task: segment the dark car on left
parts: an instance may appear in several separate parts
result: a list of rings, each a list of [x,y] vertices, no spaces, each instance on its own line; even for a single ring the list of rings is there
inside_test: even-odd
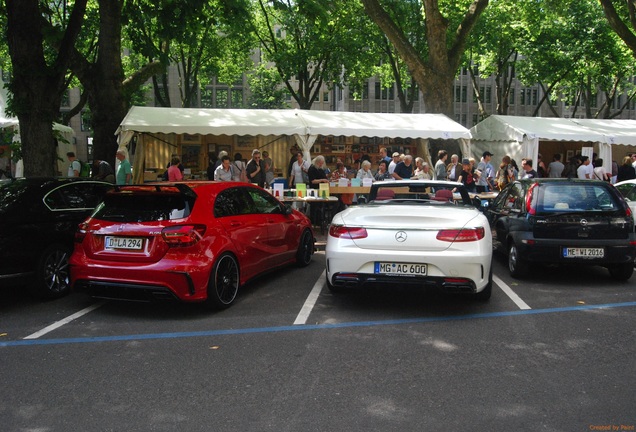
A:
[[[90,215],[113,184],[85,179],[57,178],[20,178],[0,181],[0,286],[5,287],[21,285],[28,286],[38,296],[44,298],[56,298],[67,294],[70,289],[70,282],[68,261],[73,248],[74,236],[79,224]]]

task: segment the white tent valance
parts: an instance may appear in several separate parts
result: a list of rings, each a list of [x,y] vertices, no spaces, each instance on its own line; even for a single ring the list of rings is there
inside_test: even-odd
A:
[[[492,115],[471,128],[472,142],[477,150],[495,150],[489,146],[495,145],[504,147],[506,154],[510,154],[514,158],[529,157],[537,161],[539,141],[567,141],[597,143],[599,148],[599,155],[604,161],[604,165],[607,170],[611,169],[612,153],[611,144],[636,145],[636,120],[604,119],[572,119]]]
[[[442,114],[391,114],[296,110],[217,109],[142,107],[135,106],[130,109],[117,131],[118,135],[128,131],[151,133],[234,135],[296,135],[373,136],[394,138],[455,139],[470,139],[470,131]]]
[[[470,137],[469,130],[442,114],[407,114],[361,113],[329,111],[233,109],[168,108],[164,107],[142,107],[136,106],[131,108],[116,132],[119,137],[120,146],[126,145],[134,133],[145,133],[254,136],[261,135],[285,135],[294,136],[296,141],[303,150],[306,159],[309,159],[309,152],[318,135],[401,138],[424,139],[459,139],[462,149],[467,148]]]

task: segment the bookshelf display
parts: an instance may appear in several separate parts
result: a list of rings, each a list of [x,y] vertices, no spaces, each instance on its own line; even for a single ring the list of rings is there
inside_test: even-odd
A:
[[[380,158],[379,152],[381,147],[387,147],[387,155],[391,156],[393,152],[415,155],[416,147],[416,141],[409,138],[354,137],[336,136],[325,136],[319,135],[314,144],[311,150],[311,154],[312,158],[318,155],[323,155],[327,164],[331,170],[335,169],[336,162],[338,158],[342,160],[345,166],[349,167],[353,166],[354,161],[362,158],[363,155],[369,155],[373,168],[376,168]]]

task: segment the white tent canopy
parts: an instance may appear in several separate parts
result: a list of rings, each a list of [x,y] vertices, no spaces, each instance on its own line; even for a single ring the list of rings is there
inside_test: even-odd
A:
[[[465,155],[469,152],[470,131],[442,114],[391,114],[296,110],[217,109],[149,107],[136,106],[131,108],[116,132],[119,136],[120,147],[126,146],[135,133],[192,134],[209,135],[246,135],[250,136],[265,135],[293,135],[308,159],[310,150],[318,135],[384,137],[394,138],[433,139],[458,139]]]
[[[599,157],[603,158],[606,170],[611,170],[612,153],[611,144],[636,145],[636,120],[578,119],[550,118],[492,115],[471,128],[473,150],[478,154],[485,150],[494,151],[494,145],[517,160],[527,156],[537,161],[539,141],[565,141],[597,143],[599,148]]]

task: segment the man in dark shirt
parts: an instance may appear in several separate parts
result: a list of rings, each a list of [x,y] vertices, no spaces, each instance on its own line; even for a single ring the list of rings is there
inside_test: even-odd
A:
[[[246,167],[246,172],[249,182],[254,183],[261,187],[265,187],[265,165],[261,158],[261,152],[257,149],[252,150],[252,159],[248,163]]]
[[[523,171],[521,177],[522,179],[537,178],[538,176],[537,172],[532,168],[533,163],[532,159],[528,159],[524,158],[521,162]]]
[[[407,155],[404,157],[404,161],[400,162],[396,165],[395,169],[392,175],[397,180],[406,179],[410,179],[413,174],[412,155]]]

